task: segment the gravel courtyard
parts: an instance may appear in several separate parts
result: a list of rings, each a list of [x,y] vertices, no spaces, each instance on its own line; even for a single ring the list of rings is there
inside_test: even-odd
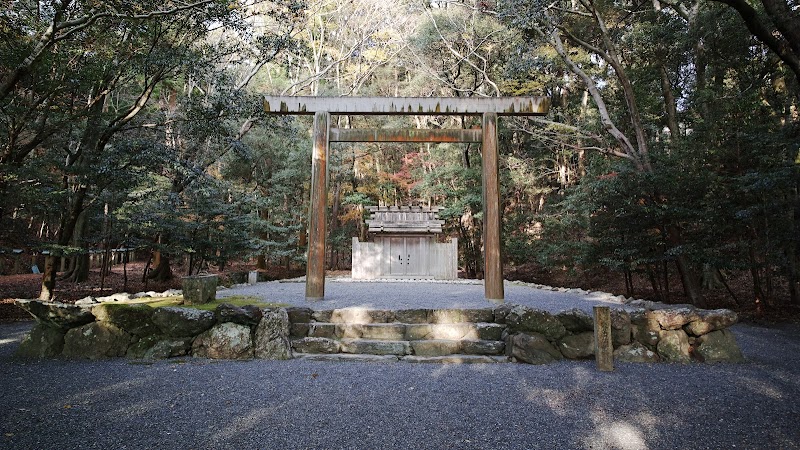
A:
[[[800,324],[765,327],[741,324],[732,328],[748,361],[742,364],[618,364],[614,373],[598,373],[591,362],[566,361],[544,366],[517,364],[465,365],[382,364],[252,360],[243,362],[182,359],[145,363],[122,359],[95,362],[58,360],[26,361],[11,356],[31,322],[0,324],[0,448],[18,449],[71,448],[160,449],[265,448],[420,449],[549,449],[800,448]],[[405,308],[429,305],[439,307],[486,306],[481,285],[470,285],[330,282],[325,293],[328,300],[312,305],[319,308],[358,306]],[[547,291],[521,286],[507,286],[506,301],[555,311],[574,307],[589,308],[598,301],[586,295]],[[264,295],[268,301],[302,304],[303,283],[260,283],[256,286],[231,289],[224,294]]]

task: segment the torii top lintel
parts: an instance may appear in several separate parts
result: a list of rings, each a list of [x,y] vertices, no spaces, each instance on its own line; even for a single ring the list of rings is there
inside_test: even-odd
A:
[[[264,109],[266,113],[274,114],[309,115],[318,112],[328,112],[332,114],[363,115],[479,115],[485,113],[495,113],[500,116],[531,116],[544,115],[549,111],[550,97],[476,97],[462,98],[388,97],[322,97],[300,96],[264,96]]]

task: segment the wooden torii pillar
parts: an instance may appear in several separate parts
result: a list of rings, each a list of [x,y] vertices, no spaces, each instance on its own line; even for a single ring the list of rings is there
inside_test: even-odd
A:
[[[485,299],[500,304],[504,299],[501,250],[501,214],[500,203],[497,125],[498,117],[507,115],[532,116],[547,114],[549,107],[549,97],[444,98],[374,97],[316,97],[264,96],[264,109],[266,113],[284,115],[314,115],[311,193],[306,291],[306,299],[311,301],[324,299],[325,276],[325,252],[327,217],[327,161],[330,142],[429,142],[433,143],[452,142],[465,142],[482,143],[484,271]],[[482,115],[482,129],[409,130],[379,129],[330,129],[330,115]]]

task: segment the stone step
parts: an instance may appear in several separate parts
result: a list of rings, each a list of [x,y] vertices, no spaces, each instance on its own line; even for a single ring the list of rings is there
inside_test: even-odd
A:
[[[294,358],[311,361],[338,362],[392,363],[398,362],[419,363],[450,364],[484,364],[505,363],[510,362],[509,358],[502,356],[472,355],[456,354],[452,355],[425,357],[427,356],[415,356],[411,355],[400,357],[393,355],[351,354],[346,353],[332,354],[295,353]]]
[[[457,364],[494,363],[506,363],[510,362],[509,358],[505,356],[471,355],[456,354],[451,355],[427,357],[425,356],[406,356],[399,359],[400,362],[419,363]]]
[[[411,354],[412,350],[410,343],[407,341],[390,341],[378,340],[356,339],[341,339],[341,353],[385,355],[395,355],[402,356]]]
[[[313,322],[293,333],[294,337],[314,337],[344,339],[360,339],[407,341],[436,339],[459,340],[501,340],[505,325],[490,323],[425,324],[405,324],[401,323],[379,324],[353,324],[349,323],[341,324],[331,323]]]
[[[505,349],[505,345],[503,341],[486,340],[449,340],[439,339],[437,340],[425,340],[411,341],[410,344],[414,355],[430,357],[451,355],[456,354],[483,355],[502,355]]]
[[[399,357],[395,355],[383,355],[361,354],[351,354],[347,353],[329,354],[299,353],[294,353],[294,358],[313,361],[338,362],[358,362],[381,363],[391,363],[399,361]]]
[[[289,312],[291,323],[297,323],[314,321],[325,323],[348,324],[404,323],[409,324],[447,324],[462,323],[495,322],[494,310],[490,308],[458,309],[418,309],[396,310],[382,310],[353,307],[333,310],[313,310],[306,308],[292,308]]]
[[[292,348],[297,353],[320,354],[335,354],[339,353],[406,356],[410,355],[430,357],[458,354],[481,355],[502,355],[505,349],[504,341],[488,340],[424,340],[410,341],[359,339],[338,339],[319,337],[306,337],[292,340]]]

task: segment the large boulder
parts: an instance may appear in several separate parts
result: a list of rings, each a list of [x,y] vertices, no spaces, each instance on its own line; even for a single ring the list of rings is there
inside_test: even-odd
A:
[[[548,340],[544,335],[536,333],[518,333],[510,337],[509,343],[506,347],[508,352],[510,346],[510,355],[520,361],[532,364],[546,364],[564,359],[562,355]]]
[[[248,326],[255,326],[260,322],[263,316],[263,311],[257,305],[246,305],[241,307],[226,303],[218,305],[215,311],[218,323],[230,322]]]
[[[632,324],[630,316],[626,311],[616,309],[612,309],[610,314],[611,316],[611,331],[613,348],[616,348],[620,346],[629,344],[631,341]]]
[[[725,329],[733,325],[737,322],[738,318],[737,314],[733,311],[725,309],[718,309],[716,310],[702,310],[698,311],[699,319],[689,323],[684,328],[690,335],[697,336],[701,336],[716,330]]]
[[[96,320],[90,311],[75,305],[52,302],[46,302],[38,300],[17,299],[15,304],[29,313],[39,321],[49,324],[54,327],[60,328],[65,331],[71,328],[77,327]]]
[[[668,362],[674,362],[687,363],[691,361],[690,356],[690,349],[688,337],[682,329],[675,330],[664,330],[659,333],[659,341],[657,345],[657,352],[662,359]]]
[[[112,324],[122,329],[131,334],[141,337],[155,334],[159,332],[159,328],[151,321],[155,310],[149,306],[138,304],[102,304],[91,309],[92,313],[98,321],[107,322]]]
[[[293,357],[291,343],[289,339],[290,329],[288,311],[284,308],[265,312],[255,331],[254,354],[256,358],[280,360],[290,359]]]
[[[671,308],[667,307],[667,308],[650,311],[648,312],[648,316],[658,322],[661,329],[666,330],[676,330],[680,329],[685,325],[689,323],[700,319],[700,316],[695,308],[687,307],[683,307]]]
[[[593,331],[594,327],[594,322],[592,317],[589,313],[577,308],[560,312],[555,315],[555,316],[570,333],[580,333],[588,331]]]
[[[94,322],[68,330],[65,336],[62,355],[69,358],[78,358],[99,359],[124,356],[132,340],[131,335],[119,328],[107,322]]]
[[[153,323],[160,329],[162,334],[172,337],[191,337],[196,336],[212,327],[215,322],[214,312],[201,310],[193,308],[179,307],[162,307],[156,309],[152,317]]]
[[[521,305],[517,305],[506,315],[506,322],[510,331],[515,332],[527,332],[538,333],[542,335],[550,341],[556,341],[567,334],[567,330],[561,322],[548,312],[534,309]]]
[[[590,331],[573,335],[569,335],[562,338],[558,344],[558,348],[564,357],[571,359],[579,359],[588,358],[594,355],[595,349],[594,332]]]
[[[711,332],[700,337],[696,340],[700,343],[696,348],[696,355],[705,362],[713,363],[718,362],[743,362],[744,358],[737,344],[733,334],[730,330],[724,329]]]
[[[171,357],[184,356],[188,354],[191,348],[193,338],[170,338],[163,336],[155,335],[151,335],[142,338],[129,347],[126,356],[130,358],[139,359],[165,359]]]
[[[660,359],[657,354],[638,342],[634,342],[629,345],[623,345],[616,349],[613,354],[615,361],[628,362],[645,363],[658,362]]]
[[[43,322],[38,322],[31,330],[29,334],[25,336],[14,355],[25,358],[44,358],[55,357],[61,354],[64,344],[65,331],[62,329]]]
[[[649,349],[655,351],[658,343],[661,328],[656,318],[650,310],[639,309],[629,313],[631,320],[631,331],[632,339],[642,344]]]
[[[196,357],[203,357],[217,359],[249,359],[253,357],[253,345],[250,328],[246,326],[230,322],[226,322],[217,325],[199,335],[194,341],[192,345],[192,354]]]

